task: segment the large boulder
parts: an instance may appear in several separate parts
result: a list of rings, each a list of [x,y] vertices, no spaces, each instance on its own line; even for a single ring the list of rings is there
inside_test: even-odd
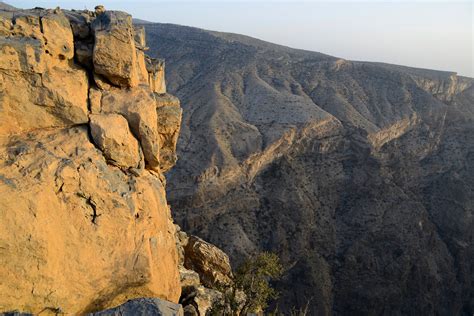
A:
[[[134,138],[129,129],[128,122],[122,115],[116,114],[109,114],[107,115],[90,115],[90,122],[91,134],[95,143],[101,150],[106,158],[114,164],[121,167],[130,168],[136,168],[140,162],[140,154],[138,141]]]
[[[139,137],[144,154],[146,162],[149,168],[155,170],[160,170],[160,141],[157,124],[158,121],[155,103],[153,102],[148,102],[140,104],[142,102],[136,102],[127,108],[127,116],[133,132]]]
[[[183,316],[183,311],[181,305],[160,299],[156,298],[142,298],[138,299],[130,300],[123,304],[117,307],[103,311],[98,312],[88,315],[91,316],[161,316]]]
[[[223,294],[219,291],[212,289],[207,288],[203,286],[196,287],[188,287],[184,289],[181,298],[181,303],[186,306],[184,312],[186,316],[196,315],[195,314],[197,311],[197,315],[207,315],[211,310],[213,306],[219,305],[223,303]],[[188,306],[192,306],[191,308]]]
[[[138,75],[134,34],[131,15],[118,11],[105,11],[94,20],[91,25],[95,40],[93,55],[93,63],[95,72],[102,75],[115,85],[122,87],[134,87],[138,85]]]
[[[88,104],[87,100],[88,80],[86,71],[71,62],[74,52],[74,47],[72,31],[67,18],[61,11],[53,12],[23,11],[13,16],[3,15],[0,27],[7,34],[0,38],[0,98],[1,102],[0,133],[7,134],[19,133],[40,128],[65,127],[88,122]]]
[[[150,87],[153,91],[159,94],[166,94],[165,71],[165,63],[163,59],[157,59],[148,57],[145,59],[146,65],[146,69],[148,73],[148,79]]]
[[[152,92],[149,88],[141,86],[133,89],[119,89],[111,87],[107,90],[90,89],[91,111],[94,113],[118,113],[124,116],[127,120],[132,132],[140,142],[144,155],[147,167],[153,170],[168,171],[177,162],[176,149],[181,124],[182,112],[178,98],[168,95],[159,95]]]
[[[160,138],[160,149],[161,167],[162,171],[166,171],[175,165],[177,160],[176,149],[181,124],[182,114],[182,110],[179,104],[163,106],[157,108],[158,127],[158,131]],[[160,99],[159,95],[156,99]]]
[[[182,288],[191,287],[196,287],[200,286],[200,278],[198,273],[192,270],[187,269],[182,266],[179,267],[180,277],[180,283]]]
[[[188,269],[196,271],[200,276],[202,284],[210,288],[220,285],[229,285],[232,281],[232,271],[229,258],[221,249],[195,236],[190,236],[188,243],[184,248],[185,252],[185,257],[184,266]]]
[[[47,13],[41,16],[41,28],[44,38],[44,44],[46,53],[61,60],[67,59],[68,60],[72,59],[74,55],[74,46],[73,35],[70,23],[68,19],[61,10],[56,10],[54,11],[47,11]]]
[[[113,88],[107,91],[103,91],[100,108],[101,113],[119,113],[125,116],[129,123],[132,132],[139,139],[147,165],[150,169],[156,170],[160,170],[160,139],[158,129],[158,120],[155,101],[153,94],[149,89],[138,87],[131,90],[119,89]]]
[[[145,170],[139,177],[109,166],[101,151],[95,148],[89,140],[87,127],[75,127],[63,130],[39,131],[29,133],[28,138],[21,135],[0,137],[0,210],[0,272],[0,311],[16,310],[38,313],[46,307],[59,308],[66,313],[73,314],[99,310],[118,305],[131,298],[154,296],[177,302],[180,295],[180,286],[174,226],[166,199],[164,186],[160,178]]]
[[[143,297],[157,297],[177,303],[181,292],[174,224],[166,198],[163,170],[169,168],[169,163],[161,165],[160,155],[165,139],[177,137],[176,114],[163,112],[158,119],[156,96],[148,84],[143,48],[135,49],[130,16],[124,13],[99,10],[95,12],[33,9],[16,11],[4,11],[0,10],[0,144],[0,312],[17,311],[35,314],[85,314],[120,305],[128,300]],[[164,120],[160,130],[173,136],[160,135],[158,120]],[[137,82],[136,67],[140,70]],[[162,315],[180,315],[172,312]]]

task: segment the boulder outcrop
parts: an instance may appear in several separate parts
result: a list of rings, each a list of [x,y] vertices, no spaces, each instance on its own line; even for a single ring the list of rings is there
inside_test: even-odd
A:
[[[177,99],[156,88],[156,80],[152,81],[146,65],[144,34],[134,29],[130,15],[98,7],[95,12],[35,9],[29,10],[0,10],[0,276],[0,312],[18,311],[36,314],[47,311],[55,313],[82,314],[114,307],[139,297],[158,297],[178,304],[181,291],[174,225],[166,198],[163,172],[171,168],[176,160],[175,149],[181,121],[181,108]],[[128,310],[130,302],[116,310]]]
[[[150,86],[154,92],[162,94],[166,92],[166,87],[164,73],[165,75],[165,65],[163,59],[159,59],[147,57],[146,60],[146,67],[148,74],[148,79],[150,83]]]
[[[131,17],[128,13],[113,11],[106,11],[99,14],[94,20],[91,25],[92,30],[95,42],[93,52],[93,64],[95,72],[104,76],[112,83],[121,87],[134,87],[138,85],[137,53],[136,52],[132,21]]]
[[[0,118],[0,130],[2,134],[19,133],[40,128],[63,127],[78,124],[88,123],[88,80],[86,70],[71,62],[74,55],[73,34],[67,17],[61,12],[31,10],[27,12],[0,11],[0,50],[1,54],[0,63],[0,79],[2,110]]]
[[[182,291],[181,296],[179,301],[183,306],[185,316],[202,315],[208,315],[214,307],[223,306],[225,293],[230,290],[233,283],[232,269],[230,265],[229,257],[219,248],[195,236],[189,236],[176,224],[176,234],[179,262],[180,279]]]
[[[130,300],[123,304],[117,307],[103,311],[91,314],[88,316],[111,316],[134,315],[139,315],[144,316],[148,315],[161,316],[182,316],[183,312],[182,307],[178,304],[173,303],[155,298],[142,298],[140,299]]]
[[[195,236],[191,236],[184,247],[185,255],[184,266],[189,269],[196,271],[200,276],[203,284],[211,288],[220,285],[225,285],[231,282],[232,271],[229,258],[224,252],[217,247]]]
[[[100,115],[90,115],[90,126],[92,138],[107,159],[109,161],[118,166],[126,168],[137,168],[141,160],[139,146],[137,139],[130,132],[127,120],[122,116],[118,114]]]

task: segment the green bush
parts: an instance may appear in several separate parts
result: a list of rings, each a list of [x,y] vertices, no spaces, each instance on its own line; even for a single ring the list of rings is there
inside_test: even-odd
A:
[[[280,278],[283,272],[283,267],[280,262],[279,258],[275,253],[263,252],[256,256],[248,259],[235,271],[235,284],[236,288],[244,292],[247,297],[242,309],[241,314],[244,315],[249,312],[258,312],[264,310],[268,305],[269,301],[278,298],[278,292],[270,286],[270,281]]]

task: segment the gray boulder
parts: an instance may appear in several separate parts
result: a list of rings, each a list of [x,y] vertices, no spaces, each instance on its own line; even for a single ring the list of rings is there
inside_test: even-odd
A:
[[[183,316],[183,310],[181,305],[160,299],[156,298],[140,298],[138,299],[130,300],[123,304],[117,307],[94,313],[88,315],[91,316],[129,316],[127,315],[134,316]]]

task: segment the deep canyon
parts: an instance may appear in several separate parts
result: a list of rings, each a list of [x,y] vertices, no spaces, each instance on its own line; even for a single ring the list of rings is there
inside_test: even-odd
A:
[[[223,294],[217,290],[232,283],[232,269],[264,250],[277,253],[286,271],[274,285],[281,295],[269,308],[287,314],[292,310],[308,307],[310,315],[470,315],[474,314],[474,80],[454,73],[379,63],[352,61],[319,53],[285,47],[241,35],[135,20],[129,14],[97,6],[95,11],[34,8],[23,11],[0,2],[0,313],[14,311],[37,314],[133,314],[139,311],[160,315],[206,315]]]
[[[183,121],[178,147],[179,159],[175,168],[168,173],[167,194],[176,220],[185,229],[223,247],[236,266],[244,258],[263,250],[279,253],[287,268],[284,278],[277,284],[282,296],[275,306],[284,311],[309,304],[312,315],[471,315],[474,310],[474,246],[473,242],[474,178],[474,80],[453,73],[376,63],[350,61],[314,52],[292,49],[236,34],[222,33],[169,24],[145,23],[151,54],[166,59],[170,91],[181,99],[183,106]]]

